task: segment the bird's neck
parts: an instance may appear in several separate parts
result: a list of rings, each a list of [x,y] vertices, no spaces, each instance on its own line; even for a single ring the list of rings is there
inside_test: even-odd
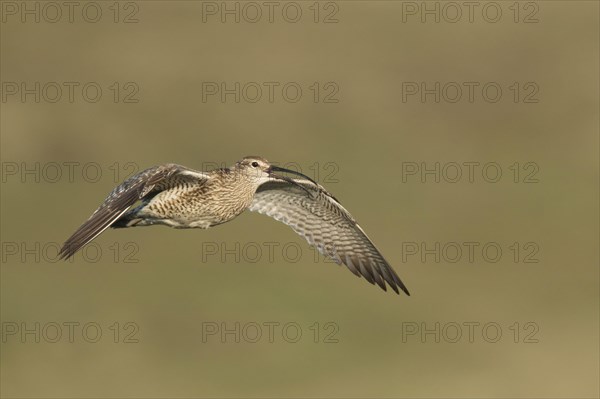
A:
[[[226,169],[216,170],[216,178],[220,180],[222,184],[220,185],[224,191],[223,194],[228,197],[236,200],[241,206],[245,207],[249,206],[252,201],[258,185],[254,181],[254,180],[236,170]]]

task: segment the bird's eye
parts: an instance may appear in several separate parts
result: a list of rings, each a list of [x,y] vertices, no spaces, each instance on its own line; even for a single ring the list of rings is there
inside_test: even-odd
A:
[[[252,167],[258,167],[259,166],[258,162],[255,161],[251,163]]]

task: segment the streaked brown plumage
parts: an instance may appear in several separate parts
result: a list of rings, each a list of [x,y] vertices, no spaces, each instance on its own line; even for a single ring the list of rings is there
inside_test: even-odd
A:
[[[145,170],[133,176],[114,189],[99,208],[89,218],[65,243],[60,252],[61,258],[69,258],[109,227],[128,227],[161,224],[176,228],[208,228],[231,220],[247,209],[267,215],[288,225],[323,254],[347,266],[349,270],[386,290],[386,282],[397,294],[401,288],[409,296],[408,291],[398,276],[347,210],[329,193],[320,185],[302,174],[274,166],[262,158],[253,156],[244,158],[231,167],[204,173],[174,164],[159,165]],[[300,176],[294,179],[274,172],[285,172]],[[140,205],[131,209],[139,201]]]

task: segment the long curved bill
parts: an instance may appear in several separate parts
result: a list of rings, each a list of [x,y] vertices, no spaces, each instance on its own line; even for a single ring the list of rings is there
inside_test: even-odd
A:
[[[289,183],[297,186],[301,188],[305,191],[311,196],[313,195],[308,189],[299,183],[293,180],[292,178],[285,176],[273,173],[274,172],[282,172],[291,174],[299,176],[313,183],[318,188],[318,184],[314,180],[307,176],[299,172],[275,166],[270,166],[268,173],[271,177],[285,181]]]

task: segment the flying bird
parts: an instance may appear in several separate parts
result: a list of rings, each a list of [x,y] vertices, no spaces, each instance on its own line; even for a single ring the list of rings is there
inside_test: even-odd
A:
[[[199,228],[204,229],[230,221],[247,209],[269,216],[288,225],[324,255],[329,257],[339,264],[344,264],[353,273],[386,290],[386,283],[399,295],[399,289],[410,295],[407,289],[398,276],[352,216],[337,199],[312,179],[298,172],[271,165],[267,160],[257,156],[248,156],[228,168],[217,169],[209,172],[201,172],[176,164],[167,164],[151,167],[129,178],[114,189],[96,211],[66,240],[59,253],[60,259],[67,259],[109,227],[116,228],[156,225],[165,225],[175,228]],[[277,172],[298,176],[293,178]]]

